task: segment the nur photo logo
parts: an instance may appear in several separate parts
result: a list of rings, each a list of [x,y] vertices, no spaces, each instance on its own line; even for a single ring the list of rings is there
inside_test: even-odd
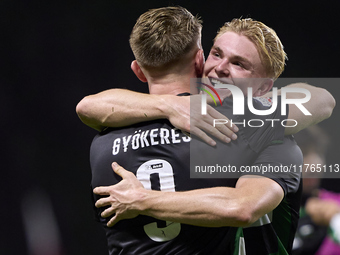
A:
[[[221,96],[217,93],[222,89],[227,89],[230,91],[232,98],[232,103],[233,115],[245,115],[245,106],[253,114],[257,116],[265,116],[273,113],[277,110],[279,99],[278,90],[277,86],[272,88],[272,96],[269,103],[268,98],[253,97],[253,87],[247,87],[247,97],[239,87],[231,84],[226,84],[218,83],[213,86],[203,82],[197,81],[199,85],[198,89],[203,92],[201,95],[201,114],[206,116],[208,104],[207,95],[209,95],[217,107],[217,103],[215,97],[218,99],[220,104],[222,105],[222,101]],[[286,108],[287,110],[287,105],[295,105],[304,115],[308,116],[312,115],[303,104],[309,102],[311,98],[311,92],[304,88],[282,87],[280,92],[281,100],[281,116],[287,115]],[[247,121],[250,127],[259,127],[263,126],[263,120],[251,119]],[[295,120],[291,119],[285,119],[281,124],[286,127],[294,127],[299,123]],[[267,104],[265,109],[256,109],[254,106],[254,100],[260,101],[262,103],[267,100]],[[226,119],[214,119],[214,127],[218,124],[225,124],[229,121]],[[301,98],[289,98],[288,93],[297,93],[301,94]],[[266,119],[266,121],[271,121],[273,127],[276,119]],[[260,120],[261,124],[256,126],[251,124]],[[284,124],[289,121],[295,123],[289,126]],[[234,124],[246,124],[243,122]]]

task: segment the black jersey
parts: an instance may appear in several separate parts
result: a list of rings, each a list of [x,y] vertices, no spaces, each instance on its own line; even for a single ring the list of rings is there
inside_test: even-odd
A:
[[[92,187],[116,184],[121,178],[114,173],[111,167],[111,162],[116,161],[125,168],[133,172],[146,188],[164,191],[178,191],[204,187],[204,183],[198,185],[190,178],[189,167],[190,150],[189,145],[190,138],[175,128],[167,121],[154,121],[146,123],[134,125],[127,128],[117,129],[109,129],[96,136],[91,146]],[[106,228],[107,219],[101,218],[100,214],[104,209],[95,209],[99,220],[105,229],[110,254],[217,254],[226,249],[222,241],[227,239],[228,228],[205,228],[158,220],[148,216],[139,216],[133,219],[120,221],[112,228]],[[214,248],[213,253],[211,253],[211,244]],[[100,196],[94,195],[96,201]]]
[[[249,167],[252,166],[261,151],[269,145],[282,142],[284,135],[284,127],[281,122],[286,119],[287,115],[281,115],[281,105],[279,102],[279,107],[271,114],[263,116],[255,115],[245,105],[245,113],[242,115],[233,115],[233,101],[228,98],[223,101],[223,105],[215,108],[222,114],[239,127],[238,139],[227,144],[217,139],[214,147],[208,145],[201,140],[194,137],[190,144],[190,167],[191,177],[196,178],[239,178],[244,171],[248,171]],[[262,98],[259,101],[256,97],[253,101],[254,108],[259,109],[266,109],[270,106],[270,101],[264,101],[267,99]]]
[[[92,173],[92,187],[112,185],[118,183],[121,178],[114,173],[110,164],[115,161],[128,170],[134,173],[147,189],[166,191],[170,192],[220,186],[234,187],[238,178],[200,178],[196,179],[190,178],[190,138],[175,128],[167,120],[160,120],[133,125],[125,128],[109,128],[95,137],[92,143],[90,157]],[[119,221],[112,229],[105,226],[108,220],[99,216],[104,209],[95,209],[96,213],[106,232],[110,254],[231,254],[234,247],[235,235],[231,232],[229,227],[216,228],[200,227],[164,221],[141,215],[133,219]],[[283,128],[269,128],[270,121],[263,128],[253,129],[245,127],[240,127],[239,136],[236,146],[219,143],[226,151],[226,155],[239,155],[232,158],[232,164],[249,165],[253,163],[265,147],[270,145],[272,141],[283,140]],[[225,116],[232,116],[232,110],[227,103],[222,106]],[[272,114],[271,118],[285,118],[280,115],[278,110]],[[245,119],[255,117],[246,112]],[[264,119],[269,116],[255,116]],[[208,159],[202,153],[202,159]],[[95,200],[99,199],[99,196],[94,195]],[[201,142],[200,146],[208,146]]]

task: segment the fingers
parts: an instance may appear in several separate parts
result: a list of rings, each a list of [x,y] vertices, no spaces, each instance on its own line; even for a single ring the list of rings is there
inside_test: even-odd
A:
[[[215,127],[221,134],[220,138],[218,137],[221,140],[228,143],[229,142],[232,140],[236,140],[237,139],[237,135],[234,132],[224,125],[216,125],[216,127]]]
[[[102,198],[96,201],[98,202],[95,203],[95,207],[99,208],[102,207],[108,206],[111,205],[110,201],[110,197],[105,197],[107,198]]]
[[[126,170],[121,166],[118,163],[114,162],[112,164],[112,168],[114,172],[124,179],[125,179],[129,178],[132,173]]]
[[[118,215],[116,215],[112,217],[107,224],[108,227],[113,227],[119,220]]]
[[[107,195],[111,194],[109,192],[109,187],[96,187],[93,191],[94,194],[101,195]]]
[[[225,116],[212,107],[210,105],[208,108],[208,112],[212,119],[219,119],[224,120],[224,125],[222,125],[226,127],[231,130],[230,131],[234,132],[238,132],[239,131],[238,127],[234,124]]]
[[[238,131],[238,127],[232,124],[232,122],[222,114],[209,105],[208,107],[208,115],[203,115],[199,112],[192,112],[191,117],[191,133],[195,135],[201,139],[205,142],[212,146],[215,146],[215,141],[208,136],[212,136],[228,144],[232,140],[236,140],[238,136],[234,133]]]
[[[195,128],[192,128],[191,133],[192,134],[196,136],[202,140],[206,143],[212,146],[215,146],[216,144],[217,143],[204,132],[201,129],[197,128],[193,127]]]
[[[204,119],[199,119],[192,123],[192,128],[191,133],[195,135],[201,139],[205,142],[212,146],[215,146],[216,144],[213,139],[212,139],[207,135],[210,135],[226,143],[228,143],[232,141],[230,140],[235,140],[237,139],[237,135],[229,128],[225,125],[224,126],[225,122],[219,123],[221,122],[215,122],[217,123],[212,122],[214,121],[211,117],[207,117]]]
[[[115,212],[114,208],[110,207],[106,209],[101,213],[101,215],[104,219],[105,218],[112,216]]]
[[[237,135],[227,127],[224,125],[215,125],[215,127],[211,125],[208,123],[202,123],[201,129],[205,130],[209,135],[212,135],[222,141],[228,143],[232,140],[236,140],[237,139]]]
[[[202,126],[200,128],[205,131],[208,135],[213,135],[211,136],[215,137],[220,140],[226,143],[229,143],[231,141],[230,137],[227,136],[221,132],[218,128],[214,127],[207,123],[202,123]],[[229,133],[233,133],[231,132],[229,131]],[[227,127],[226,129],[228,130]]]

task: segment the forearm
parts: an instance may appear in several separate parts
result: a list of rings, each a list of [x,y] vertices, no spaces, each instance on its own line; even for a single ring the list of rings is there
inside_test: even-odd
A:
[[[296,105],[292,104],[289,105],[289,112],[288,119],[296,120],[297,124],[295,127],[289,127],[285,129],[285,135],[289,135],[294,134],[307,127],[318,123],[330,117],[335,106],[335,99],[327,90],[323,88],[317,87],[304,83],[294,83],[285,87],[288,88],[300,88],[307,89],[311,94],[311,99],[307,102],[302,105],[313,115],[305,115]],[[287,93],[287,99],[299,99],[305,96],[301,93]],[[288,121],[287,126],[292,126],[296,124],[295,121]],[[273,94],[270,92],[264,96],[270,96]],[[278,95],[281,95],[281,90],[278,90]]]
[[[290,85],[292,87],[303,88],[308,90],[311,94],[311,98],[308,102],[304,104],[305,108],[313,115],[305,115],[294,105],[290,105],[290,113],[288,118],[297,120],[298,124],[295,128],[291,129],[292,128],[286,128],[286,134],[293,134],[307,127],[318,123],[330,117],[335,106],[335,99],[327,90],[323,88],[317,87],[303,83],[297,83]],[[298,98],[302,95],[292,95],[291,94],[292,98]]]
[[[132,172],[126,170],[115,162],[111,165],[115,173],[123,178],[118,184],[106,187],[98,187],[94,189],[94,193],[105,197],[98,200],[95,205],[98,208],[111,205],[109,208],[105,209],[101,215],[106,218],[115,214],[108,223],[108,227],[112,226],[122,219],[129,219],[140,214],[153,217],[158,219],[200,226],[213,227],[230,226],[241,227],[251,224],[278,206],[284,197],[284,191],[278,183],[271,179],[251,176],[244,176],[238,179],[235,188],[229,187],[218,187],[178,192],[168,192],[149,190],[145,189],[141,183]]]
[[[216,128],[212,126],[213,118],[226,118],[224,116],[211,107],[208,107],[208,114],[203,116],[195,111],[192,115],[190,110],[191,100],[194,96],[194,102],[201,102],[199,96],[195,96],[155,95],[145,94],[122,89],[112,89],[94,95],[88,96],[79,102],[76,108],[77,113],[82,122],[89,126],[99,131],[106,127],[123,127],[142,122],[158,119],[168,119],[174,127],[197,136],[205,142],[213,146],[217,143],[208,135],[211,135],[225,142],[231,142],[230,138],[237,139],[231,135],[237,132],[236,125],[233,129],[230,125],[220,125]]]
[[[267,213],[271,211],[279,205],[283,198],[284,194],[280,185],[271,179],[256,177],[243,177],[238,180],[235,188],[227,187],[218,187],[179,192],[170,192],[152,191],[143,189],[138,194],[139,198],[133,204],[135,209],[141,214],[164,220],[200,226],[213,227],[229,226],[238,227],[246,226],[251,224]]]
[[[166,118],[166,102],[164,99],[166,95],[159,96],[135,92],[122,89],[110,89],[112,90],[107,90],[94,95],[87,96],[79,102],[76,108],[77,113],[80,119],[87,125],[100,131],[104,127],[117,127],[126,126],[145,121],[162,118]]]
[[[234,188],[220,187],[212,188],[189,191],[181,192],[165,192],[146,190],[143,191],[140,199],[134,204],[136,208],[141,214],[164,220],[199,226],[213,227],[230,226],[243,226],[249,224],[249,217],[244,210],[242,212],[241,208],[242,200],[238,198]]]

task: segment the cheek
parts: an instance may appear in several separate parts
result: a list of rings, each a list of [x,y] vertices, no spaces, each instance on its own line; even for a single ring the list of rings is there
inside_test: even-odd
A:
[[[211,66],[210,66],[206,64],[205,63],[203,70],[203,76],[208,76],[208,75],[211,71],[212,70]]]
[[[241,67],[237,65],[231,65],[229,69],[231,69],[229,70],[235,73],[239,73],[243,75],[244,76],[249,76],[250,73],[251,75],[251,71],[248,70]]]
[[[203,71],[204,75],[208,75],[214,68],[216,66],[215,61],[212,60],[211,57],[208,57],[204,65],[204,67]]]

